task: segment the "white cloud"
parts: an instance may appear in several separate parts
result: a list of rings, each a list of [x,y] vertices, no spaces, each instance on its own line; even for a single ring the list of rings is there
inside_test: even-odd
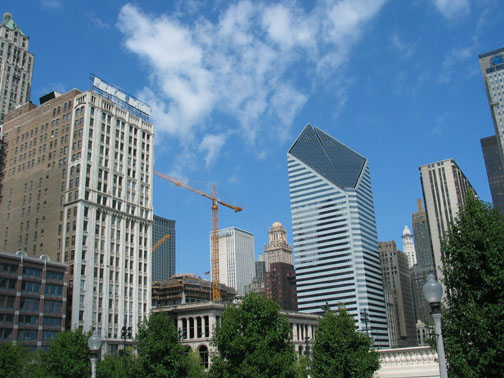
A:
[[[400,32],[395,31],[390,37],[390,42],[392,46],[396,51],[400,53],[402,57],[407,58],[411,57],[413,55],[415,48],[413,44],[411,43],[404,42],[402,38],[399,33]]]
[[[100,18],[93,12],[89,12],[87,15],[87,16],[92,23],[97,27],[101,29],[107,30],[111,28],[111,25]]]
[[[61,1],[59,0],[40,0],[42,7],[50,9],[54,9],[61,8],[63,5]]]
[[[438,11],[442,14],[442,16],[449,20],[454,20],[454,19],[468,15],[470,11],[470,0],[433,0],[433,2]]]
[[[442,83],[448,83],[451,81],[454,69],[453,68],[456,64],[465,63],[469,60],[473,59],[477,54],[476,47],[473,43],[472,45],[464,47],[458,48],[454,48],[445,53],[442,64],[441,71],[438,77],[438,81]]]
[[[260,138],[261,148],[252,148],[260,159],[269,144],[288,139],[293,121],[308,99],[316,81],[323,87],[329,82],[342,81],[337,77],[342,75],[340,69],[348,59],[350,52],[386,0],[321,0],[308,12],[292,1],[273,4],[243,0],[224,7],[215,20],[200,16],[189,23],[180,10],[174,15],[148,15],[135,5],[127,4],[121,9],[117,26],[124,35],[124,46],[141,58],[149,72],[150,84],[138,95],[153,107],[152,117],[158,133],[178,138],[185,153],[202,154],[208,168],[213,165],[231,132],[239,135],[247,145],[256,146]],[[340,91],[336,94],[337,105],[344,106],[345,94]],[[230,125],[222,125],[218,115],[223,115],[232,120]],[[214,128],[217,122],[222,129],[217,134]]]
[[[226,140],[226,135],[222,134],[215,135],[211,134],[206,134],[203,139],[199,146],[199,150],[205,153],[205,160],[207,168],[211,166],[215,161],[218,157],[220,153],[220,150],[224,144]]]

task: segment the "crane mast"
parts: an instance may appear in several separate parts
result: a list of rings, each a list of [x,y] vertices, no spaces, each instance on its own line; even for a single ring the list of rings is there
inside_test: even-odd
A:
[[[219,240],[218,235],[219,225],[218,204],[222,205],[232,209],[236,212],[242,211],[241,207],[231,205],[222,201],[217,198],[217,192],[216,185],[213,185],[213,195],[208,194],[198,189],[192,187],[184,183],[177,179],[154,170],[154,174],[159,177],[171,182],[177,186],[182,187],[193,192],[211,200],[212,204],[211,208],[212,214],[211,248],[211,261],[212,283],[212,298],[215,302],[221,299],[220,290],[219,258]]]

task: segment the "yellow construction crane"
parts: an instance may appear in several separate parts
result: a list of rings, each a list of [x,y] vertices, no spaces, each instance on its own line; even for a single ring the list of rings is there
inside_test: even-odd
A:
[[[231,205],[222,201],[217,198],[216,185],[213,185],[213,195],[209,194],[186,184],[177,179],[154,170],[154,174],[159,177],[173,183],[177,186],[182,187],[193,192],[211,200],[212,204],[211,208],[212,212],[211,252],[211,261],[212,283],[212,299],[215,301],[220,300],[221,296],[220,297],[219,262],[219,248],[218,233],[219,227],[218,204],[222,205],[234,210],[236,212],[242,211],[241,207]]]
[[[166,240],[170,239],[171,235],[170,234],[166,234],[156,242],[152,248],[152,252],[153,252],[163,244]]]

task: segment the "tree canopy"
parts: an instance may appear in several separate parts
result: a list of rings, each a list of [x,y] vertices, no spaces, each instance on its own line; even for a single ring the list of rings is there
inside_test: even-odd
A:
[[[154,313],[144,322],[140,325],[136,340],[136,345],[138,353],[138,360],[141,376],[148,377],[171,377],[175,378],[187,376],[188,366],[188,359],[186,355],[186,349],[179,343],[177,330],[171,318],[166,313]]]
[[[493,207],[480,201],[472,196],[468,196],[466,205],[460,210],[455,222],[451,226],[442,244],[442,251],[446,306],[443,310],[443,334],[450,377],[486,377],[500,375],[504,370],[504,299],[504,219]]]
[[[340,307],[336,313],[327,310],[324,317],[319,320],[319,324],[315,332],[315,338],[313,348],[313,358],[311,371],[313,377],[325,377],[329,378],[348,377],[362,378],[365,377],[372,377],[373,373],[378,370],[380,365],[378,352],[372,349],[372,340],[368,335],[358,332],[355,328],[355,323],[353,317],[347,313],[344,307]]]
[[[279,305],[257,293],[249,293],[239,306],[229,305],[224,310],[221,323],[217,325],[214,333],[213,344],[218,349],[218,354],[213,355],[210,376],[217,377],[252,377],[256,378],[265,377],[293,377],[296,358],[293,345],[291,341],[291,330],[286,318],[279,313]]]
[[[88,345],[89,334],[84,334],[80,329],[73,331],[66,331],[58,334],[56,338],[50,342],[47,352],[41,352],[41,363],[47,377],[78,378],[80,377],[85,378],[90,376],[91,372],[90,351]]]
[[[0,377],[9,378],[17,378],[31,375],[30,369],[33,365],[33,361],[34,355],[28,352],[27,347],[17,344],[15,345],[10,342],[0,344]]]

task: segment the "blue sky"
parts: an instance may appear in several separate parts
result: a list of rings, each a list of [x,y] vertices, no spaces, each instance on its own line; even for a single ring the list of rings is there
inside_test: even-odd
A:
[[[418,170],[419,165],[454,157],[482,199],[491,201],[479,139],[494,134],[477,55],[503,46],[504,8],[500,0],[419,0],[403,1],[367,0],[258,2],[240,1],[121,1],[3,0],[0,11],[9,13],[30,38],[30,49],[36,56],[31,98],[34,103],[50,90],[90,89],[90,72],[149,103],[153,107],[152,122],[156,125],[155,170],[186,180],[190,185],[211,192],[210,184],[216,184],[220,198],[245,209],[237,214],[226,208],[220,208],[220,227],[238,226],[255,234],[256,254],[262,252],[269,228],[275,220],[284,223],[292,241],[286,160],[286,152],[307,122],[316,125],[370,160],[379,240],[400,240],[404,225],[409,225],[421,191]],[[177,272],[203,273],[209,270],[210,201],[155,177],[154,182],[154,213],[177,221]]]

